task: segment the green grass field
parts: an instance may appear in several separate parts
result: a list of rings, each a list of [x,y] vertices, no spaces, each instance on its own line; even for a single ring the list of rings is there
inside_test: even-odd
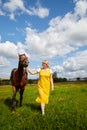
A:
[[[55,84],[55,90],[52,92],[50,94],[49,104],[47,105],[46,106],[46,113],[43,117],[41,114],[39,103],[38,105],[35,101],[35,100],[37,96],[37,86],[33,86],[27,85],[24,93],[23,102],[23,106],[19,108],[19,104],[17,105],[15,113],[11,112],[11,104],[12,90],[11,86],[0,86],[0,130],[87,130],[87,84],[83,83],[74,84],[76,83],[69,84],[65,84],[61,83],[62,84]],[[17,93],[17,98],[19,101],[19,93]]]

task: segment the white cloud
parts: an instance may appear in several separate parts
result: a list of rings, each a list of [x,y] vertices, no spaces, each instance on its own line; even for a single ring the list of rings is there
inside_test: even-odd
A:
[[[5,15],[5,14],[1,9],[2,5],[2,1],[0,0],[0,16]]]
[[[0,57],[0,68],[3,67],[5,67],[9,65],[9,61],[5,58],[1,56]]]
[[[0,55],[12,58],[16,58],[17,56],[17,46],[13,43],[9,41],[4,42],[6,43],[0,43]]]
[[[56,65],[52,67],[53,70],[59,73],[62,73],[64,70],[62,66]]]
[[[19,9],[24,10],[25,10],[25,8],[22,0],[9,0],[9,2],[6,2],[4,5],[5,8],[9,9],[9,11],[13,12],[19,8]]]
[[[87,3],[87,1],[77,1],[74,13],[68,13],[62,18],[63,17],[58,17],[51,19],[51,21],[49,23],[49,28],[47,29],[43,32],[38,32],[37,30],[29,28],[30,27],[26,28],[26,42],[29,48],[31,55],[33,54],[35,56],[41,58],[39,57],[46,58],[52,58],[58,56],[62,56],[62,57],[66,56],[66,59],[61,66],[57,65],[53,67],[52,67],[55,72],[55,70],[58,72],[59,76],[71,78],[76,77],[83,77],[87,76],[87,60],[86,62],[87,56],[87,50],[85,49],[84,51],[80,51],[80,48],[86,46],[87,49],[87,24],[86,26],[87,20],[87,6],[85,6]],[[68,59],[67,54],[74,52],[76,53],[73,56],[69,58]],[[83,11],[80,11],[80,6],[82,10],[83,8]],[[77,52],[78,50],[78,53],[75,52]]]
[[[5,7],[3,8],[7,10],[7,8],[10,13],[9,15],[11,20],[15,20],[15,15],[21,14],[20,15],[23,13],[27,13],[29,15],[35,15],[41,18],[44,18],[48,16],[49,14],[49,10],[47,8],[43,8],[43,7],[39,5],[36,7],[30,7],[30,9],[27,9],[24,4],[23,0],[9,0],[9,1],[5,3],[3,7]],[[16,11],[19,11],[19,13],[16,13]]]
[[[8,33],[9,36],[15,36],[15,33]]]
[[[85,51],[78,52],[75,56],[75,57],[68,58],[63,64],[63,66],[66,70],[71,71],[75,71],[82,70],[86,69],[87,71],[86,67],[87,69],[87,60],[86,62],[87,56],[87,50],[83,50]]]
[[[87,0],[80,0],[76,2],[76,5],[74,11],[75,9],[75,15],[80,17],[84,17],[87,16]]]
[[[1,9],[0,11],[0,15],[5,15],[5,14]]]
[[[6,9],[7,11],[7,8],[10,13],[9,15],[11,20],[14,20],[15,18],[15,11],[18,10],[25,10],[25,8],[22,0],[9,0],[9,2],[6,2],[4,5],[4,9]]]
[[[18,53],[21,54],[25,53],[27,56],[28,56],[25,50],[26,50],[26,47],[23,43],[19,42],[18,42],[16,46],[16,44],[9,41],[4,42],[6,43],[0,43],[0,77],[6,77],[4,78],[8,77],[6,78],[10,77],[10,73],[12,69],[13,68],[18,67]]]
[[[20,42],[18,42],[17,45],[17,50],[18,54],[26,54],[28,58],[29,57],[30,57],[26,51],[27,47],[27,46]]]
[[[69,57],[66,58],[61,66],[60,65],[56,65],[51,68],[58,73],[58,77],[64,77],[71,78],[82,77],[86,77],[87,75],[87,59],[86,61],[87,57],[87,50],[83,50],[85,51],[77,52],[76,55],[73,56],[68,58]]]
[[[49,27],[45,32],[39,33],[37,31],[30,28],[26,28],[27,35],[26,36],[26,42],[28,45],[31,52],[32,53],[36,55],[37,54],[38,56],[42,55],[42,56],[51,58],[57,55],[62,56],[63,56],[72,51],[76,50],[73,46],[69,46],[71,45],[65,43],[64,40],[65,42],[64,38],[65,39],[64,35],[63,35],[59,32],[56,30],[56,28]]]
[[[35,15],[39,16],[41,18],[47,17],[49,14],[49,10],[46,8],[44,8],[40,6],[41,7],[35,8],[36,7],[31,8],[32,14]]]
[[[49,21],[49,26],[46,30],[42,32],[38,32],[37,30],[29,28],[30,27],[26,28],[26,42],[29,47],[29,49],[31,52],[31,54],[38,55],[38,57],[41,57],[41,55],[47,57],[51,58],[57,56],[57,55],[62,56],[64,56],[69,53],[80,49],[78,48],[85,45],[87,45],[87,24],[86,26],[87,21],[86,12],[87,6],[84,11],[84,16],[82,16],[79,20],[78,18],[78,14],[75,12],[78,12],[78,8],[74,7],[76,8],[74,13],[68,13],[62,18],[63,17],[58,17],[51,19],[50,23]],[[84,1],[81,1],[80,7],[83,8],[84,6]],[[80,1],[78,1],[76,5],[76,6],[78,5]],[[87,4],[87,1],[85,1],[85,4]],[[82,12],[79,12],[79,16],[80,14]]]
[[[28,54],[26,52],[27,46],[26,47],[23,43],[19,42],[18,42],[16,46],[16,44],[9,41],[4,42],[6,43],[0,43],[0,55],[4,56],[8,58],[13,58],[11,59],[16,58],[18,57],[18,53],[21,54],[25,53],[27,56]]]

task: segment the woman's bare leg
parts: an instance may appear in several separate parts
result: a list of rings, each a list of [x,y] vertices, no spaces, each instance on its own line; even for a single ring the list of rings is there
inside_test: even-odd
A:
[[[41,103],[41,110],[43,116],[45,113],[45,104],[43,103]]]

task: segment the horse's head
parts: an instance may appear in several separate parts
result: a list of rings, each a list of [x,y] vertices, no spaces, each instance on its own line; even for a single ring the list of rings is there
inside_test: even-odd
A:
[[[23,67],[27,67],[29,62],[28,59],[28,58],[25,54],[21,54],[21,56],[19,53],[19,64]]]

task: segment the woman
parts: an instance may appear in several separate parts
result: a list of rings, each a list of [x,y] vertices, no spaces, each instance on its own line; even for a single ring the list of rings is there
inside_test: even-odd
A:
[[[38,88],[38,96],[36,100],[37,102],[41,104],[41,111],[43,116],[45,113],[45,104],[48,104],[49,100],[50,88],[51,85],[51,90],[54,90],[53,78],[52,77],[52,72],[49,66],[49,64],[47,60],[44,60],[42,63],[42,68],[38,69],[39,70],[34,70],[34,71],[29,69],[28,67],[28,71],[29,73],[35,75],[33,74],[38,74],[39,73]]]

